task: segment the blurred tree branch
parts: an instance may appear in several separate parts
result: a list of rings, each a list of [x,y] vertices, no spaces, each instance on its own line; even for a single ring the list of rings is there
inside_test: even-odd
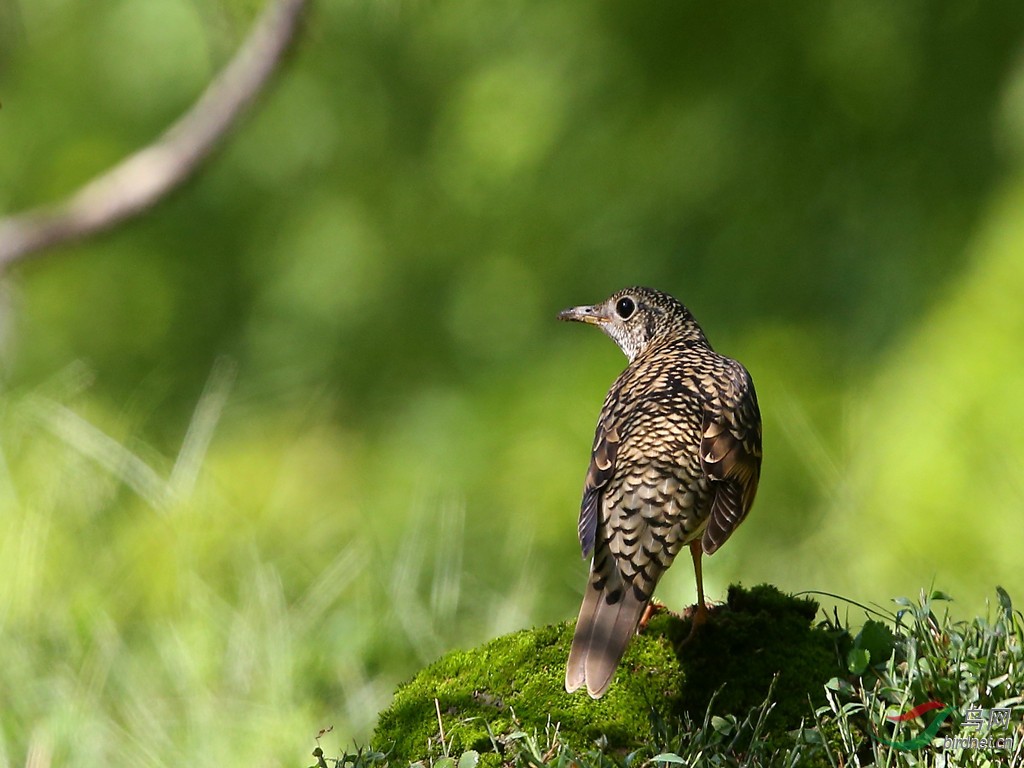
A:
[[[109,170],[91,180],[63,201],[24,212],[0,218],[0,270],[52,246],[81,239],[108,229],[152,207],[195,173],[204,160],[266,86],[296,34],[307,0],[270,0],[269,4],[233,58],[206,89],[192,107],[151,144],[134,153]]]

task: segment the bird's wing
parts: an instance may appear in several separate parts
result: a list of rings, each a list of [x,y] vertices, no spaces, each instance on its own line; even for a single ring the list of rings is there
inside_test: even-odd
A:
[[[602,412],[597,428],[589,466],[585,483],[578,528],[578,533],[584,559],[594,548],[603,490],[614,472],[617,453],[620,440],[617,424],[609,423],[611,419],[606,417],[606,412]]]
[[[706,404],[700,450],[702,468],[713,485],[714,497],[708,523],[702,538],[702,547],[705,553],[711,554],[721,546],[744,519],[752,506],[758,485],[761,462],[761,421],[754,388],[748,372],[739,363],[732,363],[718,396]]]

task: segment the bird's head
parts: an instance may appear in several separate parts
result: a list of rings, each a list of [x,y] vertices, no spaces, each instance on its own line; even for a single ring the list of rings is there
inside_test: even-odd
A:
[[[682,339],[706,343],[706,339],[701,328],[685,306],[670,295],[653,289],[642,287],[630,287],[617,292],[599,305],[572,307],[559,313],[559,319],[596,325],[615,342],[631,362],[654,343],[667,338]]]

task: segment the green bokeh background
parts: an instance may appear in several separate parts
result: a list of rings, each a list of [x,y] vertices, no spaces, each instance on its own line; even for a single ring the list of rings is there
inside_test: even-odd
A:
[[[741,532],[704,567],[709,597],[722,600],[731,581],[823,590],[878,603],[932,584],[953,594],[964,613],[979,611],[997,583],[1024,600],[1024,360],[1024,14],[1017,3],[753,3],[415,0],[363,2],[315,2],[296,52],[256,111],[198,177],[152,212],[111,234],[8,271],[0,295],[0,765],[137,763],[147,765],[304,764],[318,729],[333,725],[326,751],[365,740],[394,685],[445,650],[575,614],[585,575],[574,526],[596,411],[625,359],[600,333],[555,322],[556,311],[640,282],[672,292],[690,306],[719,350],[744,361],[756,381],[764,418],[765,466],[756,507]],[[58,199],[158,134],[228,60],[260,8],[254,0],[0,0],[0,211],[11,212]],[[694,601],[689,564],[681,565],[658,588],[662,600],[679,607]]]

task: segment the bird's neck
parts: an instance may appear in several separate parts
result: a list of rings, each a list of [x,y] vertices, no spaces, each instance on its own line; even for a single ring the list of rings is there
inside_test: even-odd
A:
[[[669,352],[714,351],[703,333],[697,332],[684,335],[677,335],[655,340],[646,346],[630,359],[630,364],[635,364],[645,359]]]

